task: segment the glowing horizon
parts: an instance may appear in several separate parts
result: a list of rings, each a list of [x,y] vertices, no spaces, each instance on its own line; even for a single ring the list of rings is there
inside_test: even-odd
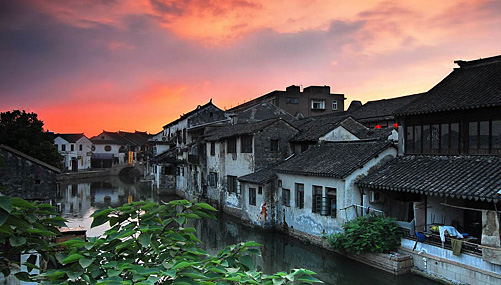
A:
[[[108,1],[80,4],[73,1],[18,1],[9,0],[0,2],[0,40],[0,111],[19,109],[37,113],[47,129],[59,133],[84,133],[90,138],[103,130],[158,133],[162,126],[212,99],[214,104],[223,110],[275,90],[282,90],[291,85],[330,85],[332,93],[344,93],[347,99],[346,108],[352,100],[368,101],[395,97],[427,91],[452,71],[454,59],[471,60],[501,54],[498,41],[501,36],[501,1],[375,1],[363,0],[347,5],[340,1],[317,0],[313,1],[227,1],[175,0]]]

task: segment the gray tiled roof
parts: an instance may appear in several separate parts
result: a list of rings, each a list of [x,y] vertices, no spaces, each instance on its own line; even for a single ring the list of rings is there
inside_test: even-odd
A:
[[[238,180],[242,182],[252,183],[254,184],[263,185],[275,179],[276,177],[276,172],[273,168],[269,167],[268,167],[246,175],[239,177]]]
[[[410,115],[423,114],[442,111],[446,111],[463,110],[486,107],[501,106],[501,55],[499,56],[465,62],[463,61],[457,62],[461,68],[457,68],[429,91],[421,96],[407,107],[396,111],[396,115]]]
[[[394,146],[391,142],[380,140],[373,140],[369,141],[333,142],[324,142],[315,146],[300,154],[286,161],[275,168],[280,173],[297,174],[301,175],[333,177],[341,179],[346,177],[363,165],[386,149]]]
[[[419,193],[432,196],[448,196],[456,198],[471,199],[499,199],[500,195],[496,193],[501,189],[501,157],[495,156],[404,156],[395,159],[369,175],[357,182],[358,185],[364,187],[376,190],[384,190]]]
[[[394,98],[386,99],[381,100],[369,101],[354,111],[349,113],[352,117],[361,122],[364,122],[374,120],[388,120],[394,118],[394,112],[402,108],[420,97],[423,93],[421,93]]]
[[[302,119],[291,123],[295,126],[301,131],[291,139],[292,142],[311,141],[318,141],[318,139],[330,131],[336,128],[347,116],[340,113],[335,113],[322,116],[313,117]]]
[[[289,124],[285,120],[279,119],[271,119],[267,120],[249,123],[244,123],[224,126],[215,128],[208,131],[206,135],[206,141],[215,141],[226,138],[243,135],[252,134],[258,131],[262,130],[271,125],[277,122],[282,121],[287,124]]]
[[[83,133],[80,133],[76,134],[56,134],[55,137],[60,137],[70,143],[74,143],[76,142],[81,138],[85,136]]]

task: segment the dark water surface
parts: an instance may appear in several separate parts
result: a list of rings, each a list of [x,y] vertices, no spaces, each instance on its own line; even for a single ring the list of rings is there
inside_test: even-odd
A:
[[[198,236],[204,243],[200,246],[210,253],[216,253],[228,245],[251,240],[262,244],[261,251],[262,257],[258,257],[255,261],[258,269],[267,273],[282,271],[289,271],[295,268],[306,268],[317,273],[317,277],[327,284],[347,285],[352,284],[398,284],[407,285],[440,284],[415,275],[395,276],[389,273],[374,268],[290,237],[284,234],[267,232],[242,226],[235,218],[225,215],[219,215],[218,220],[197,220],[193,226],[197,229]],[[60,200],[63,217],[67,219],[69,227],[84,226],[88,231],[88,236],[100,235],[108,228],[104,225],[90,230],[91,219],[88,217],[95,211],[109,206],[116,207],[128,202],[149,199],[156,201],[167,201],[179,198],[171,196],[159,196],[153,193],[149,183],[126,183],[116,176],[89,180],[82,180],[66,183],[61,183],[60,187],[62,196]]]

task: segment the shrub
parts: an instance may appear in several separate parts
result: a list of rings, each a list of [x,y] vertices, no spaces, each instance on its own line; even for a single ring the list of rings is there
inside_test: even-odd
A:
[[[330,246],[335,249],[342,252],[359,254],[368,252],[375,253],[380,253],[394,251],[398,249],[403,233],[393,218],[386,218],[369,215],[357,218],[348,222],[343,225],[344,233],[339,233],[331,235],[328,239]]]

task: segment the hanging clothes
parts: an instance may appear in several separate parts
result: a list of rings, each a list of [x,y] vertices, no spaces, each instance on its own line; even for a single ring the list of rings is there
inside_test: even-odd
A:
[[[456,256],[460,256],[461,254],[462,242],[464,241],[456,239],[451,239],[451,243],[453,254]]]

